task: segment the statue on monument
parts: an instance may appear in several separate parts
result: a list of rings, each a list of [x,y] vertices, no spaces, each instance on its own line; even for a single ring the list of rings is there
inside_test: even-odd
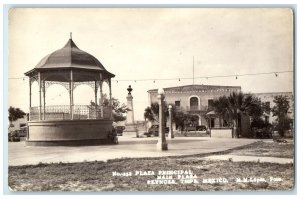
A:
[[[132,90],[131,85],[129,85],[128,89],[127,87],[128,95],[131,95],[131,93],[133,89]]]

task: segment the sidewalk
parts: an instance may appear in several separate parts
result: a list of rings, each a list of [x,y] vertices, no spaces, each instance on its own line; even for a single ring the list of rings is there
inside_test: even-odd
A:
[[[221,152],[230,149],[250,144],[258,140],[252,139],[225,139],[205,137],[177,137],[171,140],[167,139],[168,143],[168,151],[158,151],[156,145],[158,139],[157,137],[143,138],[136,138],[120,136],[118,145],[85,146],[69,147],[62,147],[64,146],[57,147],[53,146],[49,147],[25,146],[25,142],[9,142],[8,147],[8,165],[23,165],[43,163],[72,162],[95,161],[106,161],[110,159],[123,158],[154,157],[179,156],[186,155],[203,154],[215,152]]]

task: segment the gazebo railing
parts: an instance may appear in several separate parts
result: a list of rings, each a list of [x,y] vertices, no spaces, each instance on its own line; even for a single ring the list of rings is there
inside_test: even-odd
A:
[[[74,105],[73,108],[73,119],[76,120],[98,119],[110,119],[111,115],[111,108],[110,106],[102,107],[104,111],[101,111],[101,107],[97,106],[98,107],[86,105]],[[49,106],[45,106],[45,111],[43,106],[42,108],[41,106],[41,120],[71,120],[71,109],[70,105],[53,105]],[[40,107],[31,107],[30,112],[30,119],[31,121],[35,120],[39,120]],[[102,114],[103,112],[103,116],[102,118]]]

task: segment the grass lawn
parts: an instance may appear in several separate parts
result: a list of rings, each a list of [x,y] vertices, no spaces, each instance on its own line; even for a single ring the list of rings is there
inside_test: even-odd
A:
[[[128,159],[117,159],[106,162],[59,163],[55,164],[43,164],[23,166],[9,166],[9,184],[10,188],[16,191],[222,191],[269,190],[292,190],[294,183],[294,168],[293,164],[282,164],[247,162],[217,161],[202,160],[200,155],[185,157],[140,158]],[[264,143],[258,142],[229,152],[232,153],[245,155],[245,153],[252,155],[268,149],[270,155],[275,154],[271,151],[287,150],[283,153],[289,158],[293,152],[288,144],[272,143]],[[187,181],[192,183],[182,183],[177,174],[163,176],[166,178],[172,178],[178,184],[147,184],[147,180],[154,180],[149,182],[153,182],[160,176],[158,171],[169,171],[171,170],[190,170],[193,176],[180,175],[180,177],[186,177]],[[135,171],[153,171],[152,175],[135,175]],[[113,172],[129,175],[131,172],[131,176],[113,176]],[[237,178],[244,179],[248,182],[237,182]],[[254,178],[264,179],[266,181],[256,182]],[[276,178],[276,181],[270,181],[270,177]],[[218,182],[219,178],[223,180]],[[205,181],[210,183],[204,183]]]
[[[270,142],[264,142],[262,141],[251,144],[244,147],[243,146],[241,150],[234,150],[229,154],[236,155],[255,156],[273,157],[286,158],[293,158],[294,156],[294,144],[291,139],[288,143],[277,143],[272,141]]]
[[[184,133],[175,132],[177,133],[174,133],[175,137],[210,137],[210,135],[206,133],[200,132],[187,132],[186,136]]]

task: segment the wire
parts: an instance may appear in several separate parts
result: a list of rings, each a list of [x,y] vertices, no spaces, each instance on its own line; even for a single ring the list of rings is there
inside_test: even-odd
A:
[[[271,74],[275,74],[276,78],[280,73],[290,73],[294,71],[275,71],[273,72],[268,72],[256,73],[238,74],[225,75],[211,76],[202,76],[194,77],[194,79],[203,79],[216,78],[233,77],[249,76],[266,75]],[[181,78],[175,77],[177,78],[160,78],[162,79],[157,78],[139,79],[123,79],[113,80],[111,81],[116,81],[117,83],[120,81],[135,81],[133,82],[142,81],[153,81],[154,83],[159,80],[160,81],[176,80],[179,81],[184,80],[193,79],[193,77],[179,77]],[[29,78],[26,76],[22,77],[11,77],[7,79],[11,80],[22,79],[24,80],[24,78]]]
[[[275,74],[276,76],[276,77],[281,73],[290,73],[294,71],[274,71],[276,72],[271,72],[257,73],[239,74],[226,75],[214,76],[202,76],[194,77],[194,79],[207,79],[218,78],[231,77],[235,77],[237,80],[237,77],[248,76],[255,76],[262,75]],[[112,80],[117,82],[117,83],[121,81],[125,82],[132,81],[136,81],[134,82],[141,81],[152,81],[155,83],[156,81],[160,81],[177,80],[175,81],[188,80],[193,79],[193,77],[178,78],[179,77],[175,78],[166,78],[158,79],[160,78],[150,79],[137,79],[133,80],[127,79],[120,80],[120,79],[116,80]]]

